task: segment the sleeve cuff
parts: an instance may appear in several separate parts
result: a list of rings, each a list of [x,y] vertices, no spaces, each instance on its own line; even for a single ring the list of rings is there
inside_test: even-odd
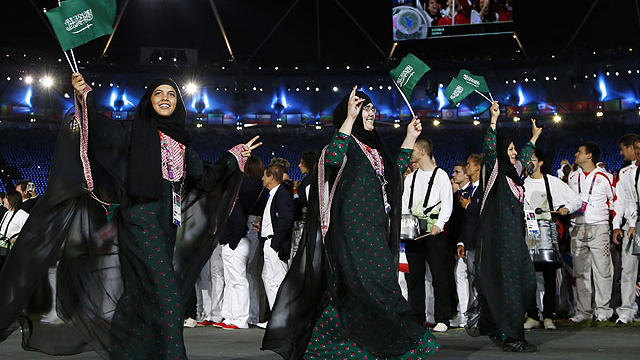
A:
[[[244,144],[239,144],[227,151],[229,152],[235,157],[238,164],[238,166],[241,172],[244,172],[244,168],[247,160],[247,158],[241,155],[244,149]]]

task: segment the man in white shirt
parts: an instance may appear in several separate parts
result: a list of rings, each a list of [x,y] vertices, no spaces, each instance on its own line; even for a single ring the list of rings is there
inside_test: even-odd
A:
[[[262,216],[260,230],[260,239],[265,242],[263,246],[264,254],[264,261],[262,277],[269,305],[271,309],[274,304],[278,290],[288,270],[288,261],[291,249],[291,240],[294,212],[294,207],[292,195],[285,187],[281,186],[284,176],[284,170],[278,165],[270,165],[264,170],[263,185],[270,191]],[[267,324],[257,324],[262,327]]]
[[[621,270],[620,283],[621,305],[615,310],[618,316],[617,323],[625,324],[633,320],[637,310],[637,305],[635,301],[635,291],[638,268],[638,257],[632,254],[633,241],[636,229],[638,205],[638,178],[640,174],[637,163],[638,155],[640,155],[640,137],[635,134],[627,134],[619,139],[620,153],[626,161],[633,162],[619,171],[619,179],[616,185],[616,199],[614,203],[615,215],[613,221],[613,242],[617,245],[621,245]],[[627,222],[622,225],[624,218]]]
[[[595,316],[598,321],[607,321],[613,314],[610,304],[612,289],[612,264],[609,245],[610,240],[609,221],[610,211],[614,201],[613,179],[612,175],[604,170],[595,166],[599,159],[601,151],[598,145],[590,141],[581,145],[575,155],[576,161],[580,168],[569,176],[568,185],[581,196],[582,205],[571,221],[571,248],[574,264],[574,275],[576,279],[576,314],[571,318],[572,322],[578,323],[591,318],[593,314],[591,281],[593,275],[593,282],[595,286]]]
[[[436,167],[433,157],[433,146],[430,140],[423,138],[416,140],[411,160],[416,162],[419,168],[412,174],[406,177],[404,181],[404,189],[402,205],[403,213],[417,216],[423,225],[426,236],[420,239],[406,242],[405,251],[409,266],[409,273],[407,278],[409,302],[414,313],[421,319],[425,320],[425,281],[426,263],[428,263],[433,281],[435,303],[434,312],[436,324],[434,331],[447,331],[449,324],[449,319],[452,314],[452,310],[450,291],[450,258],[447,254],[447,245],[443,230],[451,214],[453,206],[453,197],[451,184],[447,173],[443,170]]]
[[[545,163],[545,157],[541,150],[535,149],[530,161],[533,166],[533,171],[524,181],[525,194],[524,209],[533,211],[540,209],[542,213],[536,215],[537,219],[554,221],[549,211],[557,211],[559,215],[566,216],[580,209],[582,202],[579,195],[560,179],[554,176],[547,175]],[[556,267],[549,264],[542,265],[538,264],[535,269],[542,274],[544,281],[544,289],[537,289],[544,292],[542,307],[545,329],[550,330],[556,329],[553,320],[555,311],[556,291]],[[540,328],[537,301],[532,301],[530,308],[526,311],[528,316],[524,324],[525,329]],[[545,177],[548,184],[550,194],[547,193],[547,185],[545,185]],[[550,208],[549,198],[554,208]]]

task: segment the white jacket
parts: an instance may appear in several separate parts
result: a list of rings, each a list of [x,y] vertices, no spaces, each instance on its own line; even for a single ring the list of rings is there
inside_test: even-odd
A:
[[[583,215],[576,214],[572,219],[572,224],[607,224],[609,220],[610,212],[613,208],[614,192],[612,174],[600,168],[596,168],[586,176],[581,168],[573,172],[569,175],[568,184],[570,188],[577,192],[583,202],[587,202],[586,210]],[[592,183],[593,187],[590,193]]]
[[[638,166],[634,163],[621,169],[619,172],[619,179],[615,187],[616,197],[614,204],[615,215],[613,221],[613,229],[621,229],[622,218],[626,219],[629,226],[634,227],[637,220],[638,196],[638,189],[636,188],[636,181],[635,177]]]

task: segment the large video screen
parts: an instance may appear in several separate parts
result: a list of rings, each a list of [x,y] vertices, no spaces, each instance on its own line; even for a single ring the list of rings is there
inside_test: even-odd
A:
[[[512,0],[392,0],[393,32],[394,41],[416,40],[435,38],[482,35],[509,33],[513,33],[513,25]]]

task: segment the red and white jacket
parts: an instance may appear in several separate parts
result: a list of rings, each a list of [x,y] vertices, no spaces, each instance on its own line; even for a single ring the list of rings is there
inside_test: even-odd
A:
[[[578,193],[582,201],[588,203],[583,215],[574,215],[571,221],[573,225],[580,224],[588,224],[592,225],[601,224],[607,224],[610,218],[610,212],[613,208],[615,193],[613,185],[613,176],[609,172],[597,167],[591,173],[585,174],[581,168],[573,172],[569,175],[568,184],[571,188]]]

